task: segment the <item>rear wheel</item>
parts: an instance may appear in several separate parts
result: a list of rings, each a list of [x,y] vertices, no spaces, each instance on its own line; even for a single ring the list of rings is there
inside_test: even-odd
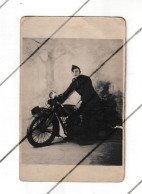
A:
[[[50,121],[48,117],[47,119],[41,118],[38,118],[34,119],[27,131],[27,138],[30,144],[34,146],[35,147],[40,147],[49,145],[54,140],[55,136],[55,127],[56,127],[53,121]]]

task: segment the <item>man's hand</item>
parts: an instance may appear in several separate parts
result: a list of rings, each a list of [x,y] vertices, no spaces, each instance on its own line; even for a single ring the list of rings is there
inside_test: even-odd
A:
[[[82,103],[82,101],[80,101],[75,105],[74,109],[75,107],[75,110],[78,110],[80,107]]]

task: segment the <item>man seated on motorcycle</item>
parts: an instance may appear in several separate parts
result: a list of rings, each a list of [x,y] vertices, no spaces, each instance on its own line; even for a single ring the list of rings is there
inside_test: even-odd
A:
[[[60,102],[62,103],[75,91],[81,96],[81,100],[79,101],[75,107],[75,109],[79,111],[82,114],[83,118],[83,128],[85,132],[86,136],[89,136],[88,122],[88,119],[90,119],[91,115],[97,115],[100,107],[100,99],[98,95],[94,89],[90,77],[86,76],[81,74],[81,71],[79,67],[75,65],[72,65],[71,71],[72,71],[73,78],[71,83],[64,93],[60,95]],[[86,138],[85,136],[84,138]]]

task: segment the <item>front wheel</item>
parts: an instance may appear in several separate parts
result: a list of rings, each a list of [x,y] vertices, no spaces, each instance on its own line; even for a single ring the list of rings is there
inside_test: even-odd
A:
[[[35,118],[31,124],[27,131],[27,138],[30,144],[34,146],[35,147],[41,147],[49,145],[54,140],[55,136],[55,127],[56,127],[53,121],[51,120],[50,122],[49,118],[45,119],[46,118]]]

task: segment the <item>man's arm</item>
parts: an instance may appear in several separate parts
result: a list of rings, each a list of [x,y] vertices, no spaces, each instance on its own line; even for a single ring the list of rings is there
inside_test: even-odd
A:
[[[71,93],[75,90],[76,86],[75,82],[73,81],[65,91],[64,93],[60,95],[61,98],[60,102],[62,103],[69,97]]]

